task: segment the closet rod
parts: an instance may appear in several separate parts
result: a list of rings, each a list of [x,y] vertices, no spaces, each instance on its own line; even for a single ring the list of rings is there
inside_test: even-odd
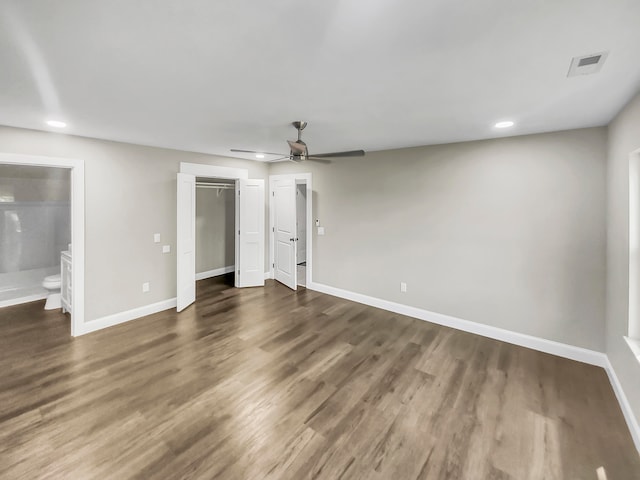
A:
[[[235,185],[229,184],[204,183],[202,183],[196,182],[196,187],[205,188],[227,189],[235,189]]]

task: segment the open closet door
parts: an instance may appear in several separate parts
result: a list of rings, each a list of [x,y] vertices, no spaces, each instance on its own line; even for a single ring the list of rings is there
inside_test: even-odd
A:
[[[195,272],[195,176],[178,172],[177,177],[177,311],[180,312],[195,301],[195,287],[196,283]]]
[[[264,259],[265,246],[264,242],[265,234],[265,218],[264,180],[239,179],[236,183],[236,195],[237,201],[236,216],[236,224],[238,231],[236,238],[236,264],[235,287],[241,287],[264,286],[264,274],[265,270]]]
[[[274,253],[274,278],[293,290],[297,290],[297,273],[296,250],[297,239],[296,216],[296,184],[294,178],[282,179],[274,182],[273,196],[274,214],[274,240],[275,244]]]

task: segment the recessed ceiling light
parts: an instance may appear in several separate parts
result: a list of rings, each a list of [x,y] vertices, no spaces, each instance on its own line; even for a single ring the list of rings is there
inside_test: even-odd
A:
[[[256,158],[261,159],[265,157],[265,155],[263,154],[258,153],[257,155],[256,153]]]
[[[50,120],[46,121],[47,125],[57,128],[64,128],[68,125],[65,122],[57,120]]]
[[[495,128],[499,128],[499,129],[512,127],[515,123],[512,121],[500,121],[502,122],[498,122],[495,124]]]

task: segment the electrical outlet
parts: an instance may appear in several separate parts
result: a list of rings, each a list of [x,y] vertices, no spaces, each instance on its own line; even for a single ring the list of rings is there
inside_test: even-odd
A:
[[[170,245],[163,245],[162,250],[163,253],[170,253],[171,250]]]
[[[161,242],[161,238],[160,233],[155,233],[154,236],[154,243],[159,243]]]
[[[142,284],[142,289],[143,293],[146,293],[150,291],[150,286],[149,282],[146,282]]]
[[[325,227],[317,227],[317,234],[320,236],[325,235]]]
[[[405,282],[401,282],[400,285],[400,291],[404,293],[408,292],[407,291],[407,284]]]

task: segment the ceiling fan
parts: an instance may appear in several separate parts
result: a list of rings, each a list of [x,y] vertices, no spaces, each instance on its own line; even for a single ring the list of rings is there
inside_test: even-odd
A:
[[[301,140],[301,136],[302,130],[304,130],[308,123],[304,121],[295,121],[291,123],[296,128],[298,133],[296,141],[287,141],[290,148],[290,154],[265,152],[237,149],[231,149],[230,152],[262,154],[271,155],[277,155],[280,157],[268,161],[273,162],[284,160],[296,162],[300,162],[308,160],[324,163],[330,163],[330,158],[353,157],[365,156],[365,150],[357,150],[319,154],[309,154],[306,143]]]

